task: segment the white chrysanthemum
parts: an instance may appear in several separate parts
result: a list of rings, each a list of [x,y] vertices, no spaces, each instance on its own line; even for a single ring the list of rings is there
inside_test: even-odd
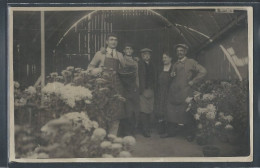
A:
[[[18,89],[20,86],[19,82],[15,81],[14,82],[14,88]]]
[[[103,140],[106,135],[106,131],[102,128],[96,128],[93,133],[93,134],[91,138],[93,140]]]
[[[208,109],[206,108],[197,108],[197,113],[200,115],[204,113],[208,112]]]
[[[126,145],[130,146],[134,146],[136,142],[135,138],[131,136],[127,136],[123,138],[123,144]]]
[[[195,91],[194,94],[194,100],[197,101],[201,98],[200,97],[201,93],[197,91]]]
[[[74,67],[73,66],[69,66],[65,69],[68,71],[73,71],[74,69]]]
[[[88,89],[84,87],[80,86],[73,86],[70,84],[68,85],[66,85],[60,88],[60,96],[63,101],[71,107],[75,107],[76,101],[84,100],[86,99],[88,100],[92,98],[92,92]]]
[[[220,112],[219,115],[219,117],[223,118],[224,117],[224,113],[222,112]]]
[[[58,75],[58,73],[56,72],[54,72],[50,74],[51,78],[56,78]]]
[[[233,119],[234,118],[230,115],[226,116],[225,119],[229,122],[231,122]]]
[[[218,121],[218,122],[215,123],[215,126],[219,126],[223,124],[222,123]]]
[[[80,121],[81,124],[83,125],[85,129],[89,131],[93,128],[98,128],[98,123],[95,121],[91,121],[88,116],[87,116],[85,112],[70,112],[72,113],[68,113],[62,116],[61,118],[65,118],[72,121],[74,122],[72,123],[76,123]]]
[[[213,112],[209,112],[206,114],[206,118],[211,120],[215,119],[216,114]]]
[[[36,90],[35,87],[31,86],[30,86],[24,91],[32,95],[36,94]]]
[[[22,98],[17,101],[16,102],[18,106],[23,106],[27,103],[27,99],[26,99],[22,97]]]
[[[99,91],[104,92],[109,91],[109,88],[105,87],[104,88],[100,88]]]
[[[221,85],[224,87],[229,87],[233,86],[229,83],[224,81],[225,82],[221,82]]]
[[[233,128],[233,126],[229,124],[225,126],[225,129],[228,130],[232,130]]]
[[[197,120],[201,119],[200,118],[200,115],[198,114],[194,114],[194,118]]]
[[[57,76],[56,79],[57,79],[61,80],[65,78],[62,76]]]
[[[80,73],[82,70],[81,68],[75,68],[75,71]]]
[[[119,157],[127,158],[133,156],[127,151],[122,151],[119,153]]]
[[[204,100],[210,100],[210,101],[214,99],[215,97],[215,95],[211,94],[204,94],[202,98]]]
[[[86,71],[81,71],[80,74],[81,76],[85,76],[89,74],[89,71],[85,70]]]
[[[123,102],[125,102],[127,100],[119,94],[115,94],[114,97],[115,97],[119,100]]]
[[[108,82],[108,81],[102,78],[97,78],[96,81],[98,84],[104,84]]]
[[[59,96],[60,94],[61,87],[62,89],[64,86],[65,85],[59,82],[52,82],[54,83],[49,83],[42,89],[42,93],[49,94],[55,94]]]
[[[105,148],[111,148],[112,144],[110,141],[103,141],[100,145],[100,147],[104,149]]]
[[[189,104],[186,110],[186,112],[190,111],[191,107],[191,104]]]
[[[108,136],[109,140],[113,140],[112,141],[117,138],[116,136],[112,134],[108,134]]]
[[[99,126],[99,125],[96,121],[92,121],[92,124],[93,128],[98,128]]]
[[[198,129],[202,129],[203,125],[202,127],[202,124],[198,124],[197,128],[198,126]]]
[[[191,103],[191,102],[193,98],[194,97],[187,97],[185,100],[185,101],[187,104]]]
[[[105,158],[112,158],[114,157],[110,154],[102,154],[102,157]]]
[[[216,112],[216,108],[215,105],[211,104],[208,104],[207,107],[208,111],[216,113],[214,112]]]
[[[91,101],[89,100],[85,100],[86,105],[87,104],[91,104]]]
[[[118,143],[113,143],[111,147],[111,149],[115,149],[119,150],[123,147],[122,144]]]
[[[49,155],[45,153],[32,153],[32,154],[27,156],[26,158],[35,159],[48,159],[49,157]]]
[[[115,143],[123,143],[123,139],[119,137],[116,138],[112,141]]]

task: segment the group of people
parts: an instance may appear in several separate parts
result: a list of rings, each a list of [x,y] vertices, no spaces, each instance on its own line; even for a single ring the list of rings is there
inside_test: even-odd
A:
[[[162,54],[163,67],[158,71],[151,60],[153,50],[146,48],[140,50],[141,57],[134,57],[134,49],[133,45],[128,43],[124,45],[123,54],[117,51],[118,39],[117,35],[113,33],[108,35],[106,40],[107,48],[97,52],[88,66],[88,71],[93,75],[101,73],[107,69],[113,70],[116,77],[115,87],[122,88],[117,90],[126,98],[122,112],[124,114],[114,120],[111,124],[109,132],[119,136],[134,135],[139,128],[142,132],[143,136],[149,138],[151,135],[151,115],[153,115],[156,121],[161,138],[173,137],[180,133],[184,133],[184,134],[188,140],[192,140],[194,136],[194,127],[191,114],[187,112],[186,113],[187,105],[184,100],[193,93],[192,86],[200,81],[205,76],[207,72],[205,68],[199,64],[193,59],[185,57],[189,47],[185,44],[179,44],[175,46],[178,61],[173,64],[172,57],[167,51]]]

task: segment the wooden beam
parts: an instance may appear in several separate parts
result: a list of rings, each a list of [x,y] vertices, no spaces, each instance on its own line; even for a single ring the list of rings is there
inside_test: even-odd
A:
[[[247,18],[247,14],[243,14],[239,16],[236,19],[231,22],[225,27],[217,33],[210,38],[197,49],[194,53],[197,54],[202,50],[212,43],[213,42],[220,38],[221,36],[222,38],[222,35],[231,29],[239,22],[242,20]]]

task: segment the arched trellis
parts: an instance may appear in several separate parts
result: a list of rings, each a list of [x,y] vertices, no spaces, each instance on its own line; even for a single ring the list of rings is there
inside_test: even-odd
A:
[[[177,23],[173,23],[171,22],[165,17],[159,13],[151,9],[147,9],[146,11],[152,13],[154,15],[155,15],[166,23],[168,27],[175,29],[183,38],[188,45],[190,45],[189,41],[186,38],[182,33],[180,29],[177,27],[182,27],[186,29],[203,37],[207,39],[210,39],[210,37],[204,33],[189,27],[185,26],[186,25],[181,25]],[[63,40],[68,34],[72,29],[76,28],[78,24],[82,21],[86,19],[91,20],[93,15],[102,10],[96,10],[89,13],[82,17],[73,24],[63,35],[59,40],[56,45],[56,47],[60,45]]]

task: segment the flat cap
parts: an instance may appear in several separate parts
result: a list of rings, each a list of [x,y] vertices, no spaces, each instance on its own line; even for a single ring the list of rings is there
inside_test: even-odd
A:
[[[141,53],[146,52],[152,52],[152,50],[148,48],[144,48],[140,50]]]
[[[176,46],[175,44],[175,49],[177,49],[177,47],[181,47],[188,50],[190,48],[185,44],[177,44]]]
[[[124,49],[126,47],[129,47],[134,48],[132,43],[125,43],[124,45]]]

